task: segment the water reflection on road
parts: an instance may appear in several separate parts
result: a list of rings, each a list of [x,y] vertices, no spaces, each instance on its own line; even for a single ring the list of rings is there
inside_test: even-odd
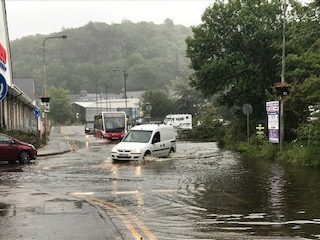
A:
[[[320,192],[315,184],[320,180],[317,170],[286,168],[275,163],[241,160],[234,154],[230,152],[220,151],[215,143],[191,143],[185,142],[178,145],[179,150],[171,159],[152,159],[144,164],[138,165],[130,163],[112,163],[108,160],[97,167],[111,170],[112,183],[106,185],[104,191],[109,194],[101,197],[127,209],[133,214],[141,219],[161,239],[209,238],[223,236],[231,237],[236,233],[254,236],[295,237],[294,236],[319,238],[320,230]]]

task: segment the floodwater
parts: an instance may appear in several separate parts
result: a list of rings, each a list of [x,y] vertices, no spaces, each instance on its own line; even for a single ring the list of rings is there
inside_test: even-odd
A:
[[[185,142],[177,144],[179,150],[171,159],[152,159],[141,165],[129,164],[112,164],[111,182],[105,186],[106,195],[104,199],[128,210],[146,224],[159,239],[212,239],[222,237],[252,237],[265,236],[277,238],[286,237],[294,237],[320,239],[320,189],[317,185],[320,181],[319,171],[311,169],[286,167],[277,164],[264,161],[241,160],[236,154],[219,150],[216,143],[195,143]],[[108,162],[106,166],[102,164],[98,168],[108,168]]]
[[[55,192],[106,205],[114,210],[113,219],[120,219],[143,226],[153,236],[158,239],[291,239],[320,239],[320,177],[319,170],[286,166],[274,162],[240,159],[237,154],[219,149],[216,143],[209,143],[177,142],[177,152],[170,158],[150,158],[145,162],[111,162],[110,153],[113,144],[107,144],[103,141],[97,141],[92,137],[83,140],[78,135],[73,143],[78,146],[77,151],[61,156],[42,157],[34,163],[26,166],[16,165],[0,166],[0,184],[5,185],[18,185],[20,190],[36,188],[43,194]],[[0,217],[9,213],[11,205],[7,203],[0,203]],[[7,189],[6,194],[12,191]]]

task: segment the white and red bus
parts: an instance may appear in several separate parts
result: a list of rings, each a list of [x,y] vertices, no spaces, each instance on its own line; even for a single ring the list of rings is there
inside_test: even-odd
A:
[[[94,116],[94,136],[100,138],[104,138],[110,140],[120,140],[125,136],[127,127],[126,113],[124,112],[116,111],[118,112],[102,112]]]

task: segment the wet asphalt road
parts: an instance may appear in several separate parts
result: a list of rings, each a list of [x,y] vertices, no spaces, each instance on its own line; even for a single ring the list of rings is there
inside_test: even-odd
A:
[[[0,165],[1,196],[8,200],[0,202],[0,224],[9,224],[1,219],[11,211],[17,211],[18,207],[8,201],[13,198],[17,192],[28,200],[30,191],[35,191],[32,200],[36,203],[37,199],[50,195],[60,199],[71,198],[75,206],[88,203],[95,205],[107,214],[117,228],[123,239],[195,239],[320,239],[320,190],[314,186],[320,182],[319,171],[284,167],[275,163],[240,160],[236,154],[220,150],[214,142],[203,143],[177,142],[177,152],[170,158],[157,159],[151,157],[144,163],[123,162],[114,164],[110,157],[110,150],[114,145],[93,137],[84,135],[83,126],[76,127],[61,127],[61,133],[75,150],[67,154],[55,156],[42,157],[28,165]],[[92,239],[96,239],[93,234]]]

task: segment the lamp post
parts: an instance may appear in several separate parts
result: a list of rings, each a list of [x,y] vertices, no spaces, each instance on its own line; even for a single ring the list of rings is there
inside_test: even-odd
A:
[[[115,72],[118,71],[119,71],[123,72],[124,84],[124,89],[125,105],[125,111],[127,115],[127,89],[126,85],[128,74],[129,73],[125,70],[113,69],[111,70]]]
[[[281,81],[282,85],[285,85],[286,81],[285,80],[285,65],[286,45],[286,40],[285,36],[286,28],[286,15],[287,5],[286,0],[283,0],[283,19],[282,38],[282,58],[281,77]],[[284,124],[285,126],[284,119],[284,100],[282,95],[280,95],[280,152],[281,152],[283,148],[284,136]]]
[[[62,36],[58,36],[46,37],[43,41],[43,45],[42,43],[43,49],[43,68],[44,86],[44,97],[40,98],[42,99],[42,102],[46,103],[44,104],[49,104],[49,99],[47,95],[47,84],[46,67],[46,63],[45,52],[46,54],[45,48],[45,44],[47,40],[54,39],[67,39],[67,36],[65,35],[60,35]],[[44,125],[45,131],[45,144],[47,141],[47,113],[45,110],[45,127]]]

